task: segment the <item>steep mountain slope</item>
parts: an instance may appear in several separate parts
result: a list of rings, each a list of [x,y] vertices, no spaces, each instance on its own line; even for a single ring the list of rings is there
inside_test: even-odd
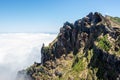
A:
[[[41,51],[41,55],[42,55],[41,59],[41,63],[35,63],[31,66],[25,70],[21,71],[18,72],[18,75],[17,80],[119,80],[120,78],[120,32],[119,23],[112,20],[115,19],[108,16],[104,17],[100,13],[96,12],[94,13],[90,13],[85,17],[76,21],[75,22],[74,24],[67,22],[66,22],[60,30],[60,32],[55,40],[50,43],[48,47],[43,44]],[[117,23],[117,26],[112,25]]]
[[[120,28],[120,18],[118,17],[114,17],[106,15],[106,18],[109,19],[110,22],[113,28],[114,27]]]

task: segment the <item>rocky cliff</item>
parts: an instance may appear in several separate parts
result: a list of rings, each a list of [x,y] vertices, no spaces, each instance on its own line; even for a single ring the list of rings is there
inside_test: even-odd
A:
[[[41,63],[34,63],[33,65],[26,69],[18,72],[19,79],[16,80],[120,80],[120,28],[118,23],[114,22],[112,17],[108,16],[103,16],[99,13],[97,12],[93,13],[91,12],[85,17],[76,21],[75,21],[74,25],[73,23],[66,22],[60,30],[60,31],[56,39],[49,44],[49,46],[45,46],[44,43],[41,49]],[[118,26],[113,26],[116,25]]]

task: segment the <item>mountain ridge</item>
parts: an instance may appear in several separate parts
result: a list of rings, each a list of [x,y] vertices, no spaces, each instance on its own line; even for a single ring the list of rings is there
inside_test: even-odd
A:
[[[77,20],[73,25],[73,23],[65,22],[62,28],[60,28],[60,32],[55,40],[50,43],[49,46],[45,46],[44,43],[41,49],[41,63],[36,63],[36,62],[30,67],[24,70],[18,72],[18,76],[19,76],[18,80],[102,80],[100,79],[107,80],[115,80],[120,79],[120,31],[119,23],[114,21],[116,20],[120,18],[118,18],[114,20],[112,17],[108,16],[102,16],[102,14],[97,12],[94,13],[90,12],[87,16],[82,18],[82,19]]]

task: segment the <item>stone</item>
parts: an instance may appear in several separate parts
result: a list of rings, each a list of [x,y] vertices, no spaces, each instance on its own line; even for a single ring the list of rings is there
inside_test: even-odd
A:
[[[62,72],[61,72],[57,70],[56,69],[55,74],[56,76],[61,77],[62,77],[63,73],[62,75]]]

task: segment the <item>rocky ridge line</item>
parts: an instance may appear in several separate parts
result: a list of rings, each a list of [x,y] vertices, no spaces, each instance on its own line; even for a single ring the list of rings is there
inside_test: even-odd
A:
[[[88,80],[95,80],[99,79],[108,80],[115,80],[120,79],[120,32],[120,28],[116,27],[113,26],[110,19],[101,15],[101,14],[97,12],[93,13],[91,12],[85,17],[74,22],[76,23],[73,24],[68,22],[64,23],[63,27],[61,29],[60,27],[60,32],[55,40],[47,46],[43,45],[41,49],[41,63],[36,63],[27,69],[23,71],[18,72],[18,76],[19,75],[23,76],[23,72],[25,73],[23,80],[59,80],[59,79],[64,80],[79,80],[83,79]]]

